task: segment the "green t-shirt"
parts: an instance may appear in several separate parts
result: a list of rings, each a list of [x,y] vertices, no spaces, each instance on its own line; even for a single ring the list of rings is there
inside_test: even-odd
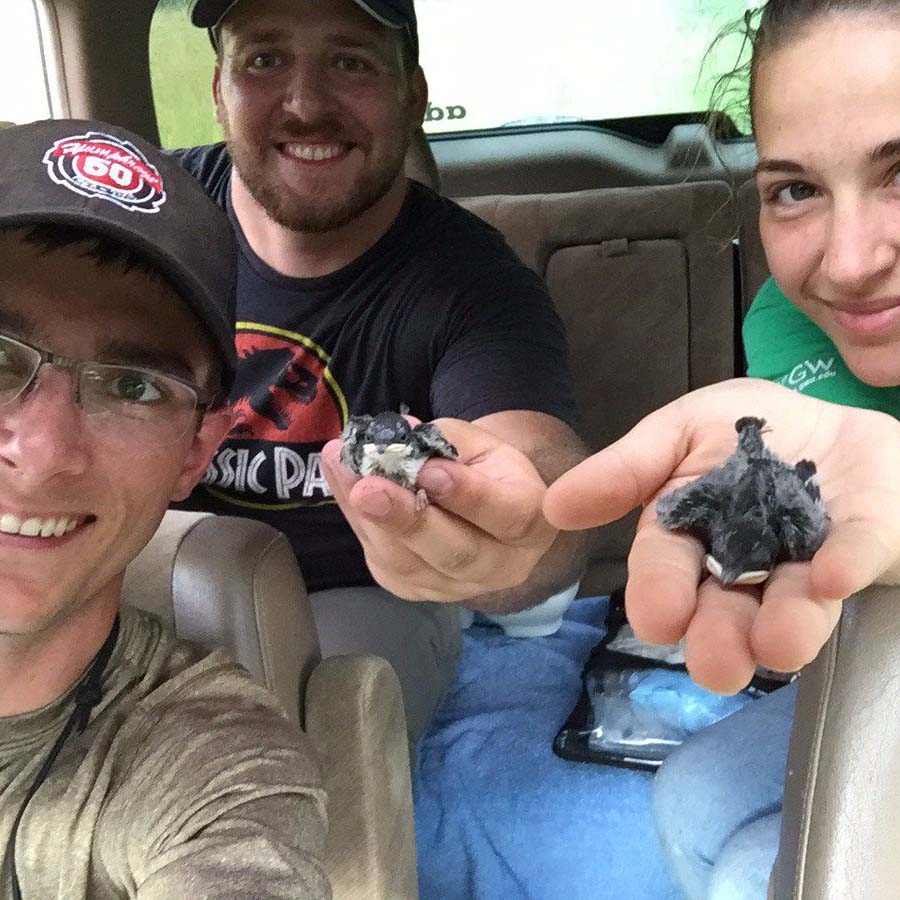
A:
[[[773,381],[789,388],[817,398],[842,405],[875,410],[900,418],[900,387],[876,388],[861,382],[847,367],[830,338],[802,312],[789,301],[770,277],[760,289],[743,322],[743,337],[749,376]]]

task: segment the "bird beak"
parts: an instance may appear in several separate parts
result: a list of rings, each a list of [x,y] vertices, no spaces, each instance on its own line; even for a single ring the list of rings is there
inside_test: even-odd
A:
[[[753,585],[760,584],[766,581],[771,573],[763,570],[742,573],[735,578],[732,583],[736,585]]]
[[[705,564],[708,571],[715,577],[720,580],[722,579],[722,574],[723,570],[722,567],[715,558],[708,554],[705,559]]]
[[[724,570],[720,563],[711,555],[707,555],[705,559],[705,563],[707,570],[725,586],[732,585],[738,585],[742,586],[760,584],[767,580],[770,574],[770,571],[754,571],[741,573],[732,579],[724,575]]]

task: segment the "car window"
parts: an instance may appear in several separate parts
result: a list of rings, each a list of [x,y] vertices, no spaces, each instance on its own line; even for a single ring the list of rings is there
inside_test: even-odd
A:
[[[422,62],[429,82],[430,98],[425,127],[431,133],[538,123],[595,120],[701,111],[707,108],[714,78],[731,68],[740,51],[739,38],[719,42],[705,65],[704,58],[716,35],[755,4],[755,0],[643,0],[633,3],[599,3],[595,0],[557,0],[549,9],[509,0],[417,0]],[[213,54],[205,33],[189,25],[184,0],[162,0],[155,15],[151,36],[151,74],[163,146],[185,146],[219,139],[210,93]]]
[[[19,124],[50,117],[50,102],[45,76],[39,32],[37,13],[33,0],[3,0],[0,4],[0,122]]]
[[[425,131],[434,132],[565,121],[597,120],[706,110],[714,77],[731,68],[739,48],[731,41],[722,41],[705,67],[701,63],[718,32],[745,13],[749,0],[644,0],[628,3],[598,2],[594,0],[555,0],[551,7],[524,5],[518,0],[418,0],[422,53],[431,90]]]
[[[150,68],[152,87],[162,147],[184,147],[209,143],[222,139],[215,118],[211,87],[215,55],[205,31],[194,27],[189,23],[186,0],[160,0],[153,18],[150,36]]]

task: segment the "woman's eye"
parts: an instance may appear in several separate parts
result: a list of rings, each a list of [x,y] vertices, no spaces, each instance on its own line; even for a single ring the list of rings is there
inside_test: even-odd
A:
[[[776,202],[786,205],[793,205],[813,198],[816,194],[816,190],[813,186],[803,182],[795,182],[781,188],[775,193],[774,198]]]

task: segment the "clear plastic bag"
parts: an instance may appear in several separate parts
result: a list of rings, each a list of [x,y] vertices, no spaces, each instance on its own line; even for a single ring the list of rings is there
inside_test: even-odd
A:
[[[596,669],[585,677],[585,687],[591,706],[591,727],[586,736],[588,749],[598,754],[611,754],[622,761],[649,767],[659,765],[668,753],[692,734],[737,710],[750,698],[745,695],[723,697],[704,690],[695,684],[685,672],[659,667],[636,668],[625,665],[621,668]]]
[[[690,678],[684,665],[683,647],[679,645],[663,647],[647,645],[638,640],[625,619],[624,600],[620,591],[611,597],[604,638],[593,650],[582,672],[583,689],[577,705],[554,741],[554,752],[566,759],[652,770],[660,766],[670,752],[693,734],[729,715],[757,697],[783,685],[786,677],[768,678],[759,674],[745,690],[734,696],[722,696],[703,689]]]

